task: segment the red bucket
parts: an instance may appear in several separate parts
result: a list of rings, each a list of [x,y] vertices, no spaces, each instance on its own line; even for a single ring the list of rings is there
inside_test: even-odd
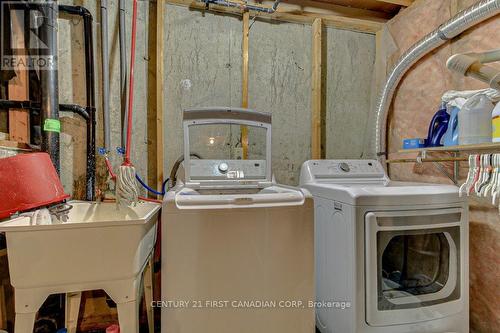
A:
[[[60,202],[70,197],[65,193],[57,173],[47,153],[28,153],[0,159],[0,219],[7,218],[16,212],[20,212]]]

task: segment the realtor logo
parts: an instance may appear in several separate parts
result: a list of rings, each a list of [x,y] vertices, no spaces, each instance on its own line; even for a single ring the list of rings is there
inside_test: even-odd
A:
[[[57,38],[54,33],[51,37],[50,33],[41,33],[43,25],[48,25],[57,29],[57,10],[54,14],[52,4],[58,5],[54,1],[50,0],[20,1],[6,1],[0,0],[0,58],[2,70],[49,70],[54,68],[56,55],[51,55],[48,45],[51,38]]]

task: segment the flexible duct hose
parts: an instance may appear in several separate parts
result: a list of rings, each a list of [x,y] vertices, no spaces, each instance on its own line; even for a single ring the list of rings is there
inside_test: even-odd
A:
[[[500,0],[483,0],[459,13],[455,16],[443,24],[436,30],[430,33],[414,45],[400,57],[388,76],[387,80],[380,94],[376,108],[375,145],[372,151],[384,162],[386,155],[386,138],[387,116],[388,110],[392,101],[395,90],[404,74],[419,60],[431,51],[442,45],[447,41],[455,37],[464,31],[493,16],[497,15],[500,11]]]

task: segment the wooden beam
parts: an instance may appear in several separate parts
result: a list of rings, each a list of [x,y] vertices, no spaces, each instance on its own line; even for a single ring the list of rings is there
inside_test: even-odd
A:
[[[164,155],[163,152],[164,148],[163,133],[163,121],[164,105],[163,101],[164,83],[165,78],[164,71],[164,20],[166,8],[164,0],[157,0],[156,33],[156,59],[157,63],[156,80],[156,152],[157,186],[160,190],[164,181],[163,160]]]
[[[243,18],[242,45],[242,108],[248,108],[248,95],[249,63],[249,27],[250,15],[248,11],[243,14]],[[248,159],[248,130],[247,126],[241,126],[241,140],[243,151],[243,159]]]
[[[379,22],[385,22],[395,16],[390,13],[381,11],[358,8],[339,5],[328,2],[309,0],[288,0],[285,2],[280,3],[278,9],[284,12],[297,14],[306,13],[312,13],[328,15],[334,15],[359,19],[362,19]],[[262,4],[269,7],[273,6],[274,0],[263,0]]]
[[[9,136],[10,140],[25,143],[30,143],[30,133],[29,112],[21,109],[9,109]],[[19,101],[29,100],[29,87],[28,68],[24,68],[20,65],[15,71],[17,75],[8,82],[8,98],[11,100],[21,100]],[[13,43],[16,49],[21,49],[25,47],[24,32],[22,17],[16,15],[12,15],[11,20],[13,35]],[[25,63],[27,63],[27,57],[23,55],[17,55],[17,57]]]
[[[312,85],[311,98],[312,102],[311,107],[312,116],[311,133],[311,153],[312,159],[322,159],[321,138],[322,138],[321,131],[321,117],[322,95],[321,96],[322,88],[322,79],[321,75],[322,69],[322,20],[318,18],[313,22],[312,29],[312,72],[311,87]]]
[[[375,0],[375,1],[392,4],[408,7],[413,4],[414,0]]]
[[[313,12],[297,11],[295,7],[293,10],[288,10],[286,4],[280,4],[277,11],[273,14],[269,14],[258,12],[250,11],[250,17],[257,17],[262,20],[274,20],[293,23],[306,24],[312,24],[316,18],[321,18],[324,26],[334,27],[340,29],[364,32],[374,34],[382,28],[386,20],[378,21],[342,16],[329,11]],[[168,3],[187,7],[193,10],[206,11],[205,4],[195,0],[164,0]],[[231,15],[242,16],[244,11],[238,8],[232,8],[216,5],[210,5],[209,11]]]

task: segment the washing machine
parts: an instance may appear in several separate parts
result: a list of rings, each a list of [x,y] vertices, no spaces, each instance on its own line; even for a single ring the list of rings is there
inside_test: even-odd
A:
[[[271,168],[271,115],[246,109],[222,108],[187,109],[183,114],[184,138],[184,159],[178,172],[173,172],[171,179],[178,178],[177,184],[164,198],[162,217],[162,256],[161,281],[162,285],[161,318],[162,333],[233,333],[313,333],[315,328],[314,308],[311,304],[314,299],[314,205],[311,195],[305,190],[277,184],[273,180]]]
[[[301,186],[313,193],[315,204],[316,311],[316,325],[321,333],[417,333],[469,332],[468,269],[468,209],[466,201],[458,196],[458,188],[454,186],[419,183],[395,182],[388,178],[381,164],[375,160],[312,160],[304,163],[301,170]]]

